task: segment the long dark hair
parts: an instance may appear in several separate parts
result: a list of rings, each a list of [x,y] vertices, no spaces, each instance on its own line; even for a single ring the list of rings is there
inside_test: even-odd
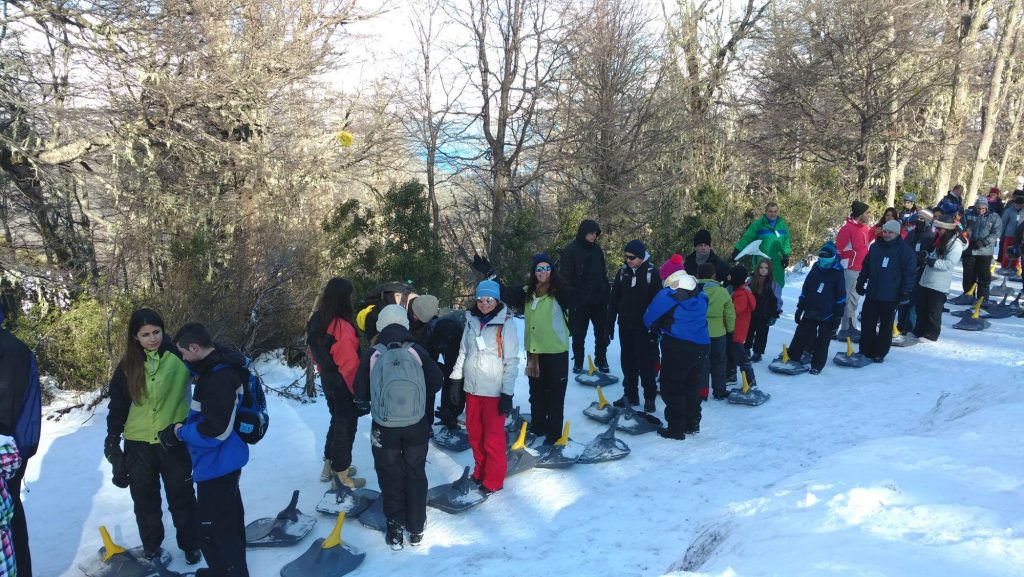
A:
[[[774,274],[771,262],[767,259],[762,259],[753,269],[751,276],[751,284],[754,294],[763,294],[765,287],[770,287],[775,282],[773,276]],[[762,277],[759,273],[759,270],[762,262],[768,262],[768,274]]]
[[[145,400],[147,392],[145,377],[145,369],[146,353],[136,336],[143,326],[152,325],[159,327],[162,333],[166,333],[165,324],[160,314],[151,309],[144,308],[134,311],[130,318],[126,338],[124,350],[120,363],[121,368],[125,376],[128,393],[134,403],[140,404]]]
[[[322,344],[328,328],[335,318],[341,318],[347,321],[355,328],[354,311],[352,300],[354,289],[352,283],[345,278],[334,277],[326,284],[318,300],[317,309],[321,322],[317,336],[318,341]]]
[[[552,266],[547,294],[554,298],[567,284],[565,280],[556,269],[552,263],[548,263]],[[535,295],[538,282],[536,275],[535,266],[531,270],[530,276],[527,287],[527,298],[531,298]]]
[[[941,232],[936,236],[935,245],[936,254],[941,257],[945,257],[952,243],[951,241],[956,238],[959,234],[958,230],[954,229],[941,229]]]
[[[893,220],[899,220],[899,213],[895,207],[889,207],[884,210],[882,216],[874,228],[880,229],[886,221],[885,220],[886,215],[891,214]]]

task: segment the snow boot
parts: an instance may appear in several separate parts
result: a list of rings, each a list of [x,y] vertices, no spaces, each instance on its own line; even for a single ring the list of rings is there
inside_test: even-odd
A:
[[[396,521],[388,519],[385,537],[385,540],[387,544],[393,551],[403,550],[403,536],[404,528]]]
[[[629,407],[639,407],[639,400],[630,398],[626,395],[624,395],[619,399],[612,403],[614,407],[622,408]]]
[[[753,363],[757,363],[761,361],[762,359],[762,354],[760,353],[756,353],[756,352],[751,355],[750,360]]]
[[[330,482],[333,475],[333,471],[331,467],[331,463],[329,459],[324,458],[323,463],[323,468],[321,472],[320,479],[321,482]]]
[[[673,440],[685,440],[686,436],[683,432],[678,432],[670,430],[666,427],[662,427],[657,430],[657,434],[663,438]]]
[[[572,372],[574,374],[582,374],[583,372],[582,362],[576,362],[574,361]]]
[[[610,368],[607,360],[603,359],[598,359],[595,363],[597,370],[602,373],[606,374],[610,373]]]
[[[202,557],[201,550],[197,549],[190,551],[184,551],[185,557],[185,561],[187,565],[194,565],[198,564]]]
[[[645,399],[644,406],[644,412],[651,413],[656,412],[656,406],[654,398]]]
[[[366,479],[353,477],[351,475],[352,467],[347,470],[335,473],[335,479],[334,483],[343,485],[351,489],[356,489],[363,488],[366,484]]]
[[[411,547],[416,547],[421,546],[424,534],[421,532],[419,533],[410,533],[410,537],[409,542]]]

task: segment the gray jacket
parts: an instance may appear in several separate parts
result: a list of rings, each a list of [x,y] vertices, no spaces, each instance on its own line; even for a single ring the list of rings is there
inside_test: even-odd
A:
[[[953,236],[947,243],[946,253],[945,257],[939,257],[934,249],[928,256],[935,259],[934,264],[925,266],[919,285],[943,293],[949,292],[954,269],[959,262],[966,245],[958,236]]]
[[[518,376],[519,356],[519,343],[515,320],[507,306],[485,325],[481,327],[480,319],[467,310],[465,328],[460,346],[459,354],[452,371],[450,379],[464,379],[464,390],[468,393],[480,396],[497,397],[501,394],[513,395],[515,382]]]
[[[965,214],[966,224],[970,231],[970,254],[974,256],[994,256],[996,246],[1000,238],[1002,227],[1002,221],[1000,215],[988,210],[983,217],[972,210]]]
[[[1002,229],[1004,237],[1012,237],[1018,226],[1024,222],[1024,210],[1018,211],[1013,203],[1007,203],[1002,216]]]

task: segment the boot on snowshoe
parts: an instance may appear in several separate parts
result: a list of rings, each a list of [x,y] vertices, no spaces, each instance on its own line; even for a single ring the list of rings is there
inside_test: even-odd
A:
[[[679,431],[673,431],[666,427],[662,427],[657,430],[657,434],[663,438],[671,440],[685,440],[686,436],[683,432]]]
[[[411,547],[416,547],[421,546],[424,534],[421,532],[419,533],[410,533],[410,537],[409,542]]]
[[[610,368],[608,363],[606,359],[600,359],[595,362],[596,367],[598,371],[605,374],[610,373]]]
[[[396,521],[388,519],[387,528],[385,536],[385,540],[387,544],[392,550],[397,551],[403,549],[403,536],[404,528]]]
[[[329,459],[325,458],[323,464],[323,468],[321,472],[320,479],[321,482],[330,482],[333,475],[333,471],[331,467],[331,463]]]
[[[626,395],[624,395],[619,399],[612,403],[614,407],[622,408],[629,407],[639,407],[639,400],[637,399],[630,398]]]
[[[366,484],[366,480],[363,478],[352,477],[350,472],[352,468],[335,473],[335,478],[333,481],[335,490],[337,489],[339,484],[349,488],[350,489],[356,489],[363,488]]]
[[[762,359],[762,354],[760,353],[756,353],[756,352],[751,355],[750,360],[753,363],[757,363],[761,361]]]
[[[201,550],[197,549],[190,551],[184,551],[186,565],[197,565],[202,558]]]
[[[656,404],[654,398],[645,399],[644,406],[644,412],[651,413],[656,412]]]
[[[578,362],[574,361],[572,372],[574,374],[581,374],[583,371],[582,362]]]

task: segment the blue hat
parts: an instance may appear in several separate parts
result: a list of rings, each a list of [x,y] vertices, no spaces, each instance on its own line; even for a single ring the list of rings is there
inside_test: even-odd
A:
[[[477,299],[488,297],[494,298],[496,300],[500,300],[500,287],[498,283],[492,280],[482,280],[477,286],[475,295]]]
[[[637,239],[635,239],[628,242],[625,246],[624,252],[633,254],[642,258],[646,256],[646,248],[643,242]]]
[[[837,253],[837,249],[835,244],[831,241],[826,241],[822,246],[818,254],[819,258],[823,257],[826,258],[832,258],[836,257]]]
[[[542,262],[546,262],[554,266],[554,260],[545,252],[541,252],[536,254],[532,258],[532,266],[535,267]]]

